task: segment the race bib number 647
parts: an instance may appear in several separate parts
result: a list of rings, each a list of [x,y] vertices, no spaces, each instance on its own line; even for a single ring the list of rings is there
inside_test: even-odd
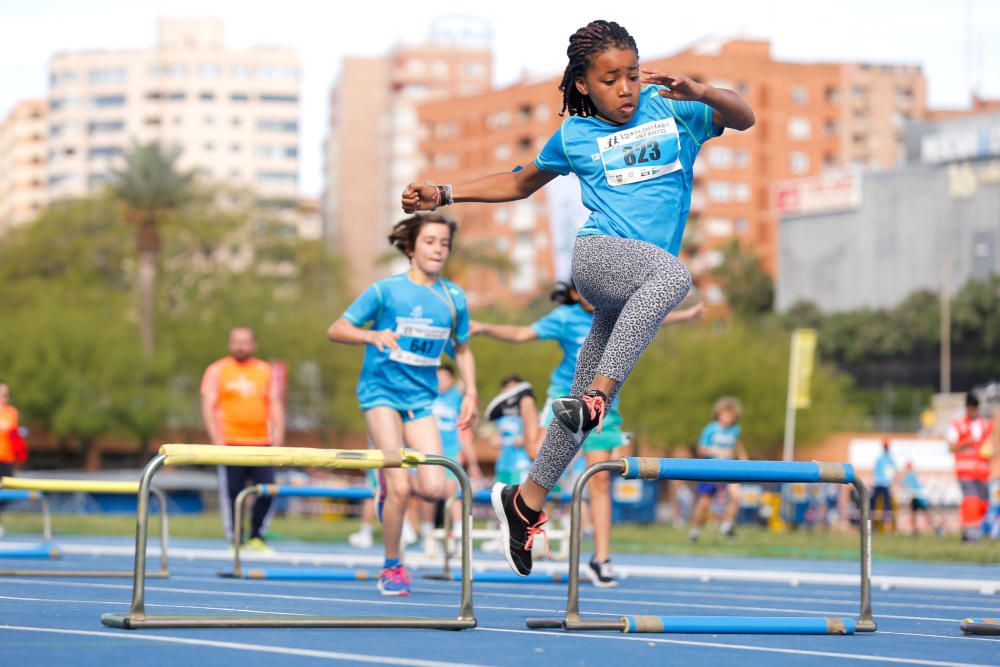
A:
[[[656,178],[681,169],[679,134],[673,117],[647,123],[611,134],[598,139],[599,148],[607,182],[612,187]]]

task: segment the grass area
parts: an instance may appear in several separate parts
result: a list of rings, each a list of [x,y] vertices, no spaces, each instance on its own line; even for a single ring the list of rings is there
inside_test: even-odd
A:
[[[619,553],[833,559],[852,560],[858,558],[858,538],[856,532],[803,531],[782,533],[771,533],[756,527],[742,527],[734,540],[725,539],[708,528],[697,543],[688,543],[686,530],[659,525],[645,526],[632,524],[615,526],[613,533],[613,551]],[[969,544],[952,535],[937,538],[931,535],[919,537],[876,534],[873,538],[873,560],[912,560],[941,562],[1000,563],[1000,542],[990,541]],[[272,522],[270,533],[273,539],[345,542],[348,534],[357,529],[357,519],[332,520],[316,517],[278,517]],[[56,535],[115,535],[130,536],[134,534],[134,517],[129,515],[74,515],[58,514],[53,516],[53,530]],[[222,539],[223,534],[219,517],[211,514],[196,515],[175,515],[170,517],[171,536],[178,537]],[[41,520],[38,514],[15,514],[7,513],[3,522],[9,534],[36,534],[41,532]],[[584,543],[584,554],[589,547]]]

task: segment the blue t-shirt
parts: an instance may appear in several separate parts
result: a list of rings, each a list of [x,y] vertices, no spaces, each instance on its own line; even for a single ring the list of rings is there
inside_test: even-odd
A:
[[[456,386],[452,386],[449,390],[437,396],[432,405],[432,413],[441,436],[444,456],[457,461],[461,447],[458,434],[458,421],[461,411],[463,396]]]
[[[725,427],[713,420],[703,430],[699,439],[699,447],[707,451],[702,455],[706,458],[719,459],[735,459],[735,449],[740,437],[741,429],[738,423]]]
[[[915,471],[911,470],[903,476],[902,482],[905,488],[909,490],[913,498],[926,500],[926,493]]]
[[[894,461],[888,452],[884,451],[875,462],[874,471],[874,486],[889,487],[898,469]]]
[[[721,134],[724,128],[713,124],[711,107],[701,102],[668,100],[657,93],[663,86],[651,85],[642,90],[636,112],[628,123],[617,125],[596,117],[569,116],[548,141],[533,163],[538,169],[563,175],[573,172],[580,178],[583,203],[592,213],[577,235],[604,235],[646,241],[677,256],[690,207],[694,162],[703,142]]]
[[[452,336],[458,344],[469,340],[469,315],[464,293],[456,285],[442,278],[431,287],[414,283],[405,273],[381,280],[371,285],[347,308],[342,317],[359,328],[370,322],[375,330],[390,329],[401,335],[397,342],[401,349],[379,351],[375,345],[367,345],[357,390],[357,394],[362,410],[377,406],[388,406],[400,410],[413,410],[429,407],[437,396],[437,366],[447,343]]]
[[[540,340],[556,340],[563,352],[563,358],[551,375],[550,384],[554,387],[567,388],[571,387],[580,350],[592,326],[593,314],[578,303],[558,307],[532,324],[531,327]]]

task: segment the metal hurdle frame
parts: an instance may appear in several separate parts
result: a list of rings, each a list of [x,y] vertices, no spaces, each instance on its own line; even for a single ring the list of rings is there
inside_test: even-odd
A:
[[[49,543],[52,539],[51,514],[49,503],[47,499],[41,492],[30,490],[4,488],[0,487],[0,502],[38,501],[42,512],[43,526],[42,534],[45,541]]]
[[[103,613],[101,620],[104,625],[126,629],[151,628],[256,627],[393,628],[414,628],[456,630],[476,627],[477,622],[472,608],[471,543],[468,529],[471,523],[471,487],[467,476],[459,464],[447,458],[406,449],[391,454],[376,450],[333,450],[281,447],[229,447],[206,445],[171,444],[162,446],[156,456],[146,465],[141,478],[137,516],[135,562],[131,605],[128,613]],[[146,547],[148,539],[149,496],[152,480],[158,470],[167,465],[220,465],[316,467],[350,469],[409,468],[421,465],[435,465],[447,468],[455,474],[463,490],[462,581],[458,617],[308,616],[288,614],[210,614],[193,615],[173,614],[147,614],[144,605]]]
[[[137,495],[140,491],[140,482],[134,482],[11,477],[1,477],[0,482],[0,490],[18,490],[43,493],[98,493],[128,495]],[[64,570],[42,569],[0,569],[0,576],[43,576],[66,577],[129,577],[133,575],[132,570]],[[169,526],[166,495],[158,488],[151,488],[150,492],[156,497],[160,508],[160,549],[159,570],[146,573],[148,577],[164,578],[169,576],[168,550],[169,536]],[[51,525],[48,526],[49,537],[51,540]]]
[[[266,570],[244,570],[241,563],[242,535],[244,524],[244,512],[251,498],[266,497],[316,497],[347,500],[362,500],[372,498],[374,494],[370,488],[358,487],[295,486],[278,484],[260,484],[244,488],[238,495],[235,501],[233,535],[233,569],[231,573],[220,573],[220,576],[239,578],[260,579],[268,578]],[[368,578],[366,571],[343,571],[340,576],[328,578],[339,580],[363,580]]]
[[[462,499],[462,494],[456,494],[445,502],[443,528],[434,530],[434,537],[441,540],[443,553],[442,570],[437,574],[429,574],[424,577],[432,580],[455,581],[457,573],[452,572],[450,563],[452,554],[448,536],[452,528],[451,508],[453,503]],[[490,581],[512,583],[525,582],[540,583],[538,582],[564,583],[568,580],[559,574],[523,577],[509,572],[505,563],[503,575],[493,576],[485,572],[480,572],[473,578],[485,582]],[[560,548],[558,552],[559,559],[568,557],[572,531],[561,530],[555,538],[550,537],[546,539],[560,539]],[[471,539],[499,538],[501,534],[499,530],[476,530],[474,527],[471,531]],[[490,489],[484,489],[473,493],[473,504],[487,504],[491,502]],[[570,502],[573,497],[571,493],[550,493],[546,500],[561,503]]]
[[[876,628],[871,606],[871,534],[869,493],[863,482],[855,477],[853,466],[844,463],[745,461],[698,459],[664,459],[644,457],[628,457],[590,466],[577,481],[573,492],[568,594],[565,617],[528,619],[527,626],[534,629],[595,630],[615,630],[628,633],[662,633],[666,632],[804,634],[852,634],[856,632],[874,632]],[[581,505],[584,489],[590,477],[603,472],[616,473],[627,479],[665,479],[718,482],[814,482],[851,484],[857,492],[861,512],[860,533],[860,607],[858,620],[836,618],[740,617],[697,616],[677,617],[649,616],[623,616],[616,620],[586,620],[581,618],[579,602]]]

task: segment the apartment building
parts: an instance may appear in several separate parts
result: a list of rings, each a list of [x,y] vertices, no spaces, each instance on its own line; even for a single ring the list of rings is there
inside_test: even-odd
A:
[[[11,228],[33,220],[42,210],[45,202],[46,184],[46,172],[47,102],[43,100],[27,100],[18,103],[0,124],[0,238]]]

